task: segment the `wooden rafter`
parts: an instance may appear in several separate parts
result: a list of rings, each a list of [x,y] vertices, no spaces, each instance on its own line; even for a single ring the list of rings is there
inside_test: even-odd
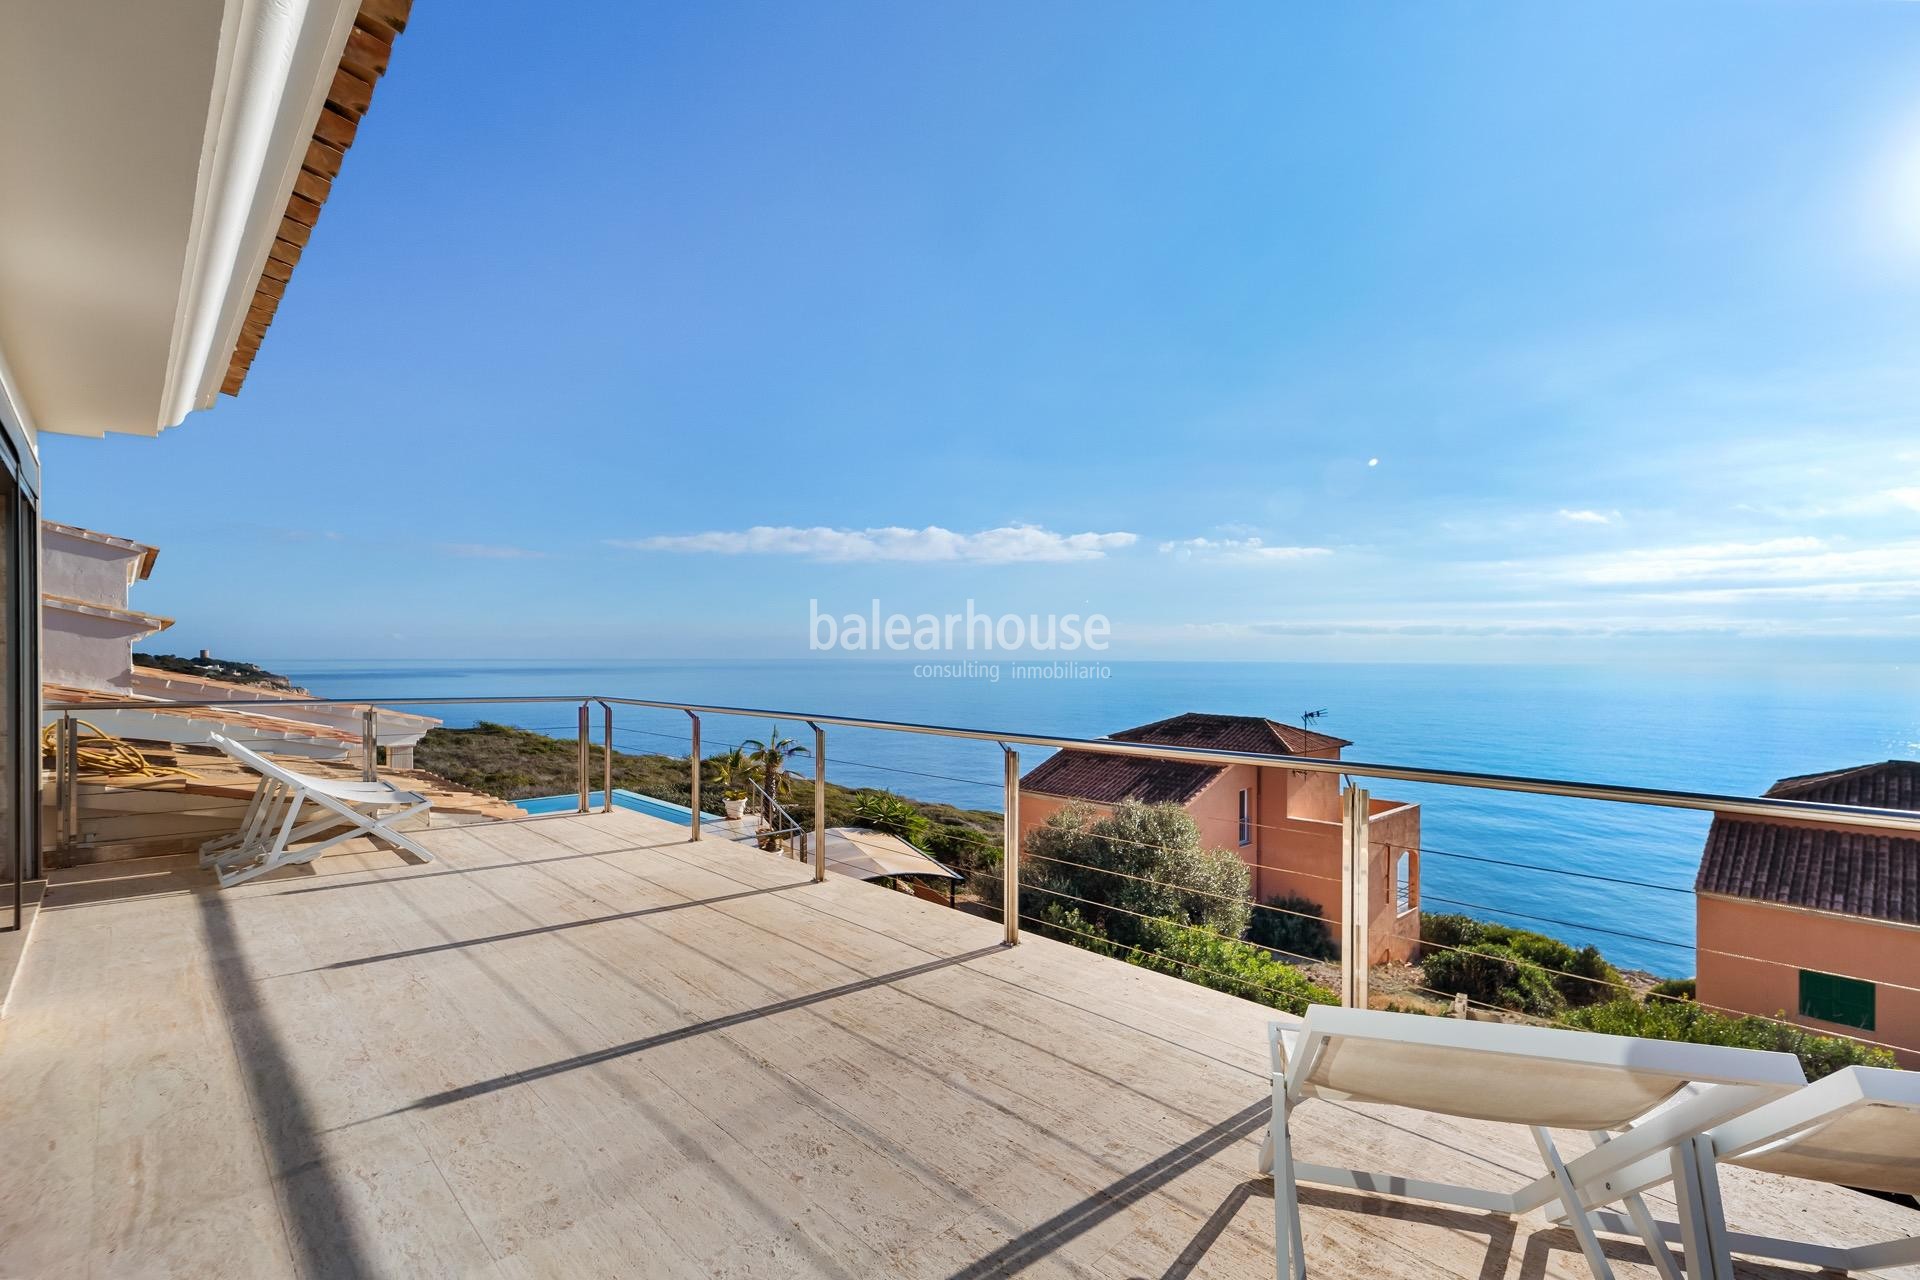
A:
[[[362,0],[281,224],[250,305],[221,388],[226,395],[237,395],[270,325],[291,273],[308,241],[361,120],[370,105],[376,84],[387,69],[395,40],[406,25],[412,0]]]

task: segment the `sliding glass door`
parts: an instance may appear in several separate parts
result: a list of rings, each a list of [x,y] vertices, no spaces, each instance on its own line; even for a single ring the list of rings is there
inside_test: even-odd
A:
[[[38,541],[37,462],[16,424],[0,420],[0,878],[0,931],[21,927],[24,883],[39,876],[39,814]]]

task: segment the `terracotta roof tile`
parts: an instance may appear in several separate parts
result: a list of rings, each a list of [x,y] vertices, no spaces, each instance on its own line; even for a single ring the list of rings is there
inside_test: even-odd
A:
[[[1040,763],[1022,779],[1022,788],[1042,794],[1076,798],[1106,804],[1134,801],[1150,804],[1186,804],[1223,772],[1223,766],[1156,760],[1065,750]],[[1319,755],[1349,745],[1347,741],[1259,717],[1190,712],[1108,735],[1113,740],[1183,747],[1285,755]]]
[[[1755,819],[1715,817],[1709,832],[1696,881],[1696,891],[1920,925],[1920,838],[1861,828],[1848,829]],[[1879,764],[1783,779],[1766,793],[1770,797],[1877,808],[1920,810],[1920,761],[1889,761]]]
[[[362,0],[318,119],[277,236],[241,328],[221,389],[227,395],[237,395],[271,324],[286,281],[310,235],[346,151],[352,145],[362,117],[370,107],[377,82],[387,68],[395,37],[405,28],[412,0]]]

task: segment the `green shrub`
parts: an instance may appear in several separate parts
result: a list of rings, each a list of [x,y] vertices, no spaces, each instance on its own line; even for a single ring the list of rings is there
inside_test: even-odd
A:
[[[1602,1033],[1790,1052],[1798,1057],[1809,1080],[1817,1079],[1849,1065],[1892,1067],[1896,1064],[1890,1051],[1839,1037],[1825,1036],[1759,1017],[1722,1015],[1691,1002],[1655,1000],[1643,1004],[1626,996],[1616,1000],[1567,1013],[1562,1020],[1566,1025]]]
[[[1163,920],[1145,921],[1141,949],[1125,953],[1128,962],[1298,1015],[1312,1004],[1337,1004],[1336,994],[1310,981],[1297,969],[1278,960],[1262,948],[1246,942],[1226,938],[1208,930]]]
[[[1420,935],[1422,942],[1442,947],[1468,947],[1484,941],[1484,926],[1479,920],[1460,914],[1423,912],[1421,916]]]
[[[1324,913],[1321,904],[1296,895],[1269,897],[1264,907],[1254,907],[1247,935],[1249,941],[1293,956],[1327,960],[1338,958],[1338,949],[1331,928],[1322,917]]]
[[[1196,821],[1178,806],[1128,803],[1105,815],[1087,804],[1070,804],[1027,835],[1022,863],[1022,913],[1035,915],[1037,907],[1050,901],[1077,908],[1116,942],[1139,946],[1154,918],[1201,926],[1235,939],[1247,929],[1249,872],[1238,856],[1225,850],[1202,848]]]
[[[924,847],[929,854],[952,869],[970,877],[985,873],[996,877],[1003,855],[998,843],[976,828],[957,823],[936,822],[927,827]]]
[[[1649,997],[1665,997],[1670,999],[1691,1001],[1697,999],[1697,979],[1690,978],[1667,979],[1657,983],[1649,990]]]
[[[1080,947],[1101,955],[1112,956],[1120,950],[1112,945],[1098,923],[1088,920],[1077,907],[1053,901],[1038,907],[1023,922],[1023,927],[1038,935]]]
[[[856,822],[872,830],[897,836],[915,845],[921,844],[928,830],[928,821],[915,806],[887,792],[863,791],[856,796],[853,808]]]
[[[1503,944],[1482,942],[1465,947],[1435,952],[1423,958],[1424,985],[1442,992],[1467,994],[1469,1000],[1538,1017],[1550,1017],[1561,1011],[1567,1002],[1551,976]]]
[[[1485,944],[1504,948],[1514,956],[1550,972],[1545,975],[1566,1005],[1576,1007],[1604,1002],[1624,993],[1620,974],[1593,945],[1578,948],[1537,932],[1454,914],[1422,915],[1421,941],[1439,947],[1470,948]],[[1423,959],[1423,967],[1429,966],[1435,957],[1431,954]]]

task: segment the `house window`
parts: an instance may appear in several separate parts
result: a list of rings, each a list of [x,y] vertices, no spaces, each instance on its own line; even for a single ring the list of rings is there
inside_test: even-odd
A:
[[[1801,1016],[1867,1031],[1875,1030],[1875,984],[1861,980],[1802,969],[1799,975],[1799,1012]]]
[[[1238,807],[1238,826],[1239,844],[1244,847],[1252,843],[1252,825],[1250,791],[1244,788],[1239,790]]]
[[[1405,914],[1413,910],[1416,905],[1413,881],[1412,858],[1412,850],[1400,850],[1395,859],[1395,877],[1396,909],[1399,914]]]

